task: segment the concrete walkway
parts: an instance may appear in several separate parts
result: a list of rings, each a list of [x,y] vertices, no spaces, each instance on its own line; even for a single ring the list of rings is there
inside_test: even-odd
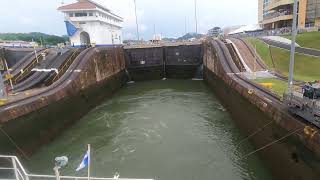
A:
[[[290,51],[291,47],[290,42],[288,45],[287,41],[277,41],[276,39],[278,38],[269,38],[275,36],[271,36],[269,37],[265,37],[259,38],[263,41],[269,45],[272,46],[284,49]],[[296,52],[302,54],[312,56],[320,57],[320,50],[307,48],[301,47],[297,46],[299,47],[296,47]],[[291,42],[289,39],[288,41]]]
[[[277,42],[284,44],[291,45],[291,40],[288,39],[280,36],[265,36],[261,38],[264,39]],[[296,47],[300,47],[300,45],[296,43]]]

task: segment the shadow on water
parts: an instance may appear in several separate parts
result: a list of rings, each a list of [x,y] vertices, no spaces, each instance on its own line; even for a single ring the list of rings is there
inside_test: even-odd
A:
[[[61,173],[65,175],[85,175],[85,170],[79,173],[75,171],[89,142],[92,147],[92,176],[112,177],[118,171],[121,177],[146,178],[154,178],[158,180],[210,180],[214,179],[237,180],[263,180],[274,179],[256,155],[244,161],[238,159],[254,149],[249,143],[244,143],[241,147],[236,148],[237,144],[244,138],[234,124],[229,114],[207,87],[203,81],[179,80],[167,80],[165,81],[153,81],[134,83],[129,84],[120,90],[112,97],[94,109],[52,143],[42,148],[33,156],[31,161],[26,163],[32,173],[52,173],[53,161],[54,157],[64,155],[69,156],[69,164]]]

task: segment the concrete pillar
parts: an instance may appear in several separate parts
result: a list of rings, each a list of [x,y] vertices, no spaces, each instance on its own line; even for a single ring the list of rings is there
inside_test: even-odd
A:
[[[4,84],[3,77],[2,79],[2,75],[0,72],[0,98],[5,98],[6,96],[6,88]]]
[[[298,28],[301,29],[305,28],[306,15],[307,5],[307,1],[309,0],[299,0],[299,4],[298,19]]]

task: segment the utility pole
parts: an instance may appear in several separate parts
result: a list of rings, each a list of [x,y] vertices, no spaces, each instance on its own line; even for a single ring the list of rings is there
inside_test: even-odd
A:
[[[156,40],[156,24],[154,24],[154,40]]]
[[[297,30],[297,18],[298,4],[298,0],[294,0],[293,15],[292,32],[291,48],[290,57],[289,73],[288,84],[288,92],[290,95],[293,91],[293,77],[294,67],[295,49],[296,40]]]
[[[136,23],[137,35],[137,40],[139,41],[140,40],[139,29],[138,21],[137,14],[136,1],[137,0],[134,0],[135,12]]]
[[[198,34],[198,24],[197,11],[197,0],[194,0],[194,2],[195,8],[194,6],[195,10],[195,18],[196,26],[195,24],[196,28],[195,26],[196,30],[196,34]]]
[[[187,34],[187,17],[185,15],[185,34]]]
[[[6,95],[6,88],[4,84],[3,78],[2,77],[2,73],[0,73],[0,90],[1,94],[0,92],[0,98],[4,98]]]
[[[4,83],[4,82],[1,71],[4,71],[5,70],[5,66],[4,53],[4,49],[1,49],[1,54],[0,59],[1,63],[0,61],[1,68],[0,71],[1,69],[0,74],[0,98],[3,98],[7,96],[6,87]]]

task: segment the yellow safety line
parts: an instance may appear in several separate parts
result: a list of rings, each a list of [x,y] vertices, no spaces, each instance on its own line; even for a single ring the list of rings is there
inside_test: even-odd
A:
[[[60,68],[62,69],[60,69],[58,74],[55,74],[57,75],[53,78],[52,83],[56,81],[59,77],[60,76],[60,72],[64,70],[65,68],[66,66],[67,68],[67,65],[71,60],[75,58],[76,57],[74,57],[79,50],[77,50],[74,52],[73,53],[68,59],[65,64]]]
[[[33,58],[33,61],[29,64],[27,66],[24,70],[23,68],[23,71],[18,77],[14,78],[15,85],[17,80],[18,81],[20,78],[21,77],[25,74],[23,73],[27,71],[25,70],[29,70],[29,68],[33,66],[33,63],[34,65],[37,61],[37,58],[38,60],[40,56],[41,58],[41,54],[38,54],[34,60]],[[49,50],[47,49],[43,51],[45,52],[43,53],[45,53]]]

